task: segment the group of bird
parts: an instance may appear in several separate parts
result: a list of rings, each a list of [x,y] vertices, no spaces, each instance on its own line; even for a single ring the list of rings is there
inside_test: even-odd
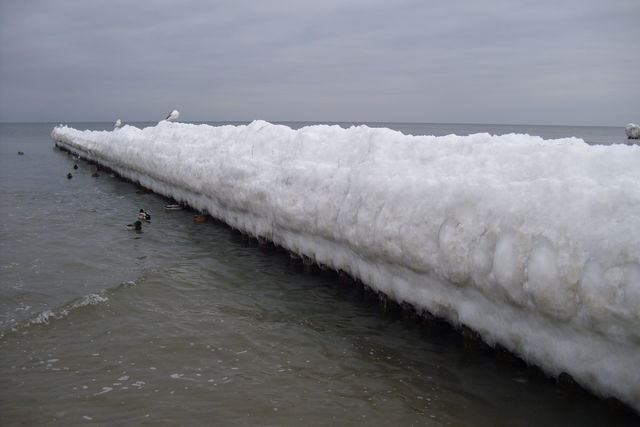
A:
[[[93,177],[99,177],[100,175],[97,170],[90,175]],[[73,178],[73,176],[71,172],[69,172],[66,177],[69,179]],[[74,163],[73,169],[75,170],[79,169],[78,168],[77,162],[75,165]],[[81,157],[76,156],[76,159],[78,159]],[[100,169],[99,167],[98,170]]]
[[[66,177],[68,178],[66,179],[71,179],[73,176],[71,172],[69,172]],[[77,170],[78,169],[78,165],[76,164],[75,163],[73,167],[75,169],[73,170]]]
[[[127,229],[138,232],[142,230],[143,221],[148,223],[151,219],[150,214],[143,209],[140,209],[137,215],[139,219],[132,223],[127,225]],[[178,120],[180,112],[176,110],[172,110],[168,115],[165,120],[169,121],[173,121]],[[122,127],[123,123],[121,119],[117,119],[113,125],[114,129]],[[74,176],[70,173],[67,174],[67,179],[70,179]],[[78,169],[78,165],[74,163],[74,169]],[[92,176],[99,176],[95,172]],[[23,154],[21,151],[19,154]]]
[[[178,110],[172,110],[165,119],[165,120],[170,121],[176,121],[179,117],[180,114]],[[122,127],[123,123],[121,119],[117,119],[113,125],[114,129]]]
[[[165,119],[165,120],[170,121],[174,121],[178,119],[180,114],[178,110],[172,110]],[[113,127],[115,129],[119,128],[123,126],[123,123],[121,119],[117,119],[114,124]],[[66,177],[69,179],[73,178],[73,174],[69,172]],[[97,172],[91,175],[95,177],[99,176]],[[74,169],[78,169],[77,163],[75,166],[74,164]],[[25,153],[21,152],[18,152],[19,155],[23,155]]]
[[[128,224],[127,227],[130,230],[137,231],[141,231],[143,222],[141,221],[150,222],[151,218],[150,214],[143,209],[140,209],[138,213],[138,220],[131,224]],[[176,121],[179,117],[179,111],[173,109],[164,120],[171,121]],[[114,124],[114,129],[122,127],[122,121],[118,118]]]
[[[138,220],[137,220],[133,223],[127,225],[127,229],[134,231],[141,231],[143,222],[150,222],[151,218],[150,214],[143,209],[140,209],[137,215],[138,216]]]

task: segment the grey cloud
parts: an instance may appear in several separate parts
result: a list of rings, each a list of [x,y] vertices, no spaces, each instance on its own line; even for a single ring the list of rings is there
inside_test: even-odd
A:
[[[478,2],[370,1],[156,1],[150,2],[100,1],[55,1],[1,3],[0,121],[35,121],[112,120],[116,115],[127,120],[154,120],[172,108],[179,108],[185,120],[224,120],[229,119],[466,122],[578,124],[618,124],[639,119],[640,85],[636,76],[640,61],[637,45],[640,35],[636,22],[640,7],[635,1],[534,1],[516,2],[496,0]]]

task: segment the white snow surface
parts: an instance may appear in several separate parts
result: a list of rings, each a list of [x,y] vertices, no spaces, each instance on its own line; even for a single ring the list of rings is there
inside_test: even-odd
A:
[[[603,396],[614,396],[640,411],[640,145],[592,146],[577,138],[549,140],[527,135],[412,136],[384,128],[315,125],[296,130],[258,120],[243,126],[211,126],[164,122],[144,129],[128,126],[110,131],[81,131],[61,125],[51,132],[56,144],[81,156],[100,163],[158,193],[175,198],[225,221],[231,226],[268,239],[333,268],[343,270],[392,297],[476,330],[490,344],[499,343],[554,376],[566,371],[582,385]]]

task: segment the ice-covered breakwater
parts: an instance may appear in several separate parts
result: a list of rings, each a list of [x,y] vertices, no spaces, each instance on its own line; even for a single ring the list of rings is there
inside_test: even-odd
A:
[[[545,140],[529,135],[409,136],[391,130],[365,127],[311,126],[296,130],[258,120],[246,126],[211,126],[163,122],[145,129],[128,126],[112,131],[84,131],[57,126],[51,134],[58,146],[105,166],[161,194],[183,201],[253,235],[261,236],[333,268],[343,270],[400,302],[406,302],[476,331],[490,344],[498,343],[555,376],[566,371],[582,385],[604,396],[615,396],[640,411],[640,146],[591,146],[578,139]]]

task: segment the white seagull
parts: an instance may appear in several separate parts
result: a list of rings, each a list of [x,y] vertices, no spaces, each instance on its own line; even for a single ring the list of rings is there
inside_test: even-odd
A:
[[[114,124],[113,126],[114,128],[118,128],[122,126],[122,121],[119,119],[117,119]]]
[[[179,112],[177,110],[173,110],[166,118],[165,120],[172,121],[173,121],[177,120],[179,116]]]

